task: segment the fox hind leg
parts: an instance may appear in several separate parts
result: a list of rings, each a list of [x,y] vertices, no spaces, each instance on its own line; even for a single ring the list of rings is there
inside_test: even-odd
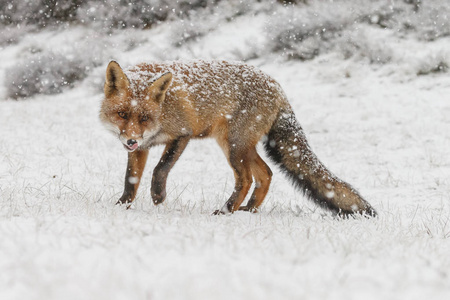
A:
[[[242,206],[238,209],[244,211],[256,212],[264,200],[268,192],[271,181],[272,176],[272,172],[269,167],[258,154],[255,147],[254,149],[253,147],[251,155],[252,159],[250,163],[251,171],[255,180],[255,187],[251,197],[246,206]]]
[[[235,180],[235,187],[233,193],[225,204],[221,209],[214,212],[213,214],[223,214],[232,213],[238,209],[244,200],[251,186],[252,182],[252,174],[250,164],[249,154],[244,147],[241,148],[236,145],[231,143],[231,149],[223,152],[228,153],[228,161],[234,172]]]

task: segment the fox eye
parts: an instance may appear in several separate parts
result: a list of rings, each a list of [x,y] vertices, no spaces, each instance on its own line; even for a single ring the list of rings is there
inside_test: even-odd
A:
[[[147,115],[143,115],[145,116],[142,116],[140,120],[141,122],[145,122],[149,120],[149,116]]]
[[[119,117],[124,118],[122,119],[127,119],[128,117],[127,113],[121,111],[119,112],[118,113]]]

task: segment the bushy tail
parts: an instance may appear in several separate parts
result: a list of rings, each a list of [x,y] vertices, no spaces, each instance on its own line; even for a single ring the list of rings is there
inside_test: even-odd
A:
[[[265,148],[270,158],[280,166],[295,184],[299,188],[310,198],[322,207],[327,208],[342,215],[346,215],[356,213],[364,214],[370,216],[376,216],[376,211],[350,185],[333,175],[318,159],[309,146],[303,132],[292,111],[284,111],[280,112],[265,141]]]

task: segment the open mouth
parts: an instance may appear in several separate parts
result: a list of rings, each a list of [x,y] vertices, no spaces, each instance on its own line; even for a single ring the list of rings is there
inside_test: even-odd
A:
[[[131,152],[135,151],[138,147],[138,143],[133,143],[135,144],[129,145],[123,144],[124,148],[128,151]]]

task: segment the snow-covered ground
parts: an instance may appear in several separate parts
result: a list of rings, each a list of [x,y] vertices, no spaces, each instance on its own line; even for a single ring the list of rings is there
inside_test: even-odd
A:
[[[156,208],[150,201],[151,171],[158,160],[163,148],[153,148],[134,207],[129,210],[114,205],[122,193],[127,154],[118,141],[102,128],[97,116],[102,97],[101,87],[107,59],[73,88],[56,95],[36,95],[28,99],[16,101],[6,98],[9,71],[33,48],[90,56],[101,50],[101,57],[114,58],[125,67],[140,61],[160,59],[216,58],[235,59],[252,56],[265,43],[258,34],[267,25],[261,16],[239,18],[207,34],[189,47],[173,47],[169,39],[181,24],[165,23],[150,30],[117,32],[108,38],[85,26],[26,34],[18,44],[1,47],[0,89],[0,299],[449,299],[450,288],[450,80],[447,72],[417,76],[436,61],[448,59],[449,38],[426,42],[397,36],[380,29],[361,29],[380,43],[381,53],[389,52],[391,63],[371,65],[365,57],[345,58],[334,50],[308,62],[286,61],[273,54],[256,55],[249,63],[258,66],[279,81],[284,88],[315,152],[333,172],[353,185],[379,212],[379,218],[336,219],[306,200],[275,167],[271,188],[259,214],[239,212],[229,216],[211,216],[212,212],[225,202],[233,189],[233,175],[219,147],[211,140],[193,141],[169,175],[167,200]],[[130,40],[136,45],[128,49]]]

